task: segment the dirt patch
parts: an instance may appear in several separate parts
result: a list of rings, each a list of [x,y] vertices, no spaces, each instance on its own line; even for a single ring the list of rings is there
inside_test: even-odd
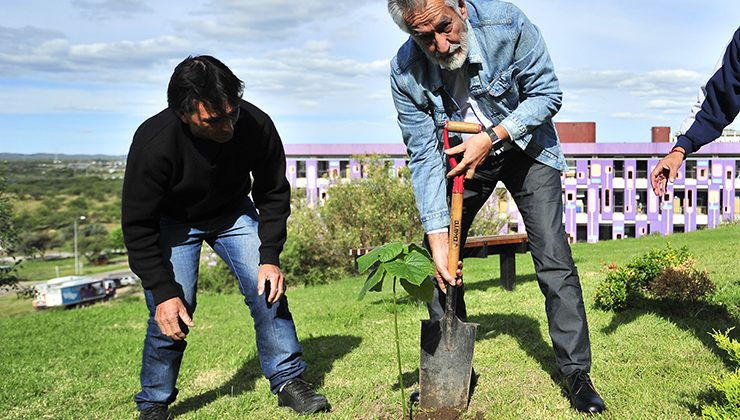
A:
[[[455,420],[462,419],[464,413],[452,408],[445,407],[434,411],[427,411],[415,413],[412,413],[411,418],[414,420]],[[477,420],[484,420],[484,416],[482,412],[478,411],[473,417],[466,416],[466,418],[471,418]]]

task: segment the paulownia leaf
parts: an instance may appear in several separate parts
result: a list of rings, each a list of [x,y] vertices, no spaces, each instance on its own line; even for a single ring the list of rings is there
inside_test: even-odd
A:
[[[401,243],[395,242],[393,243],[389,243],[375,248],[368,253],[362,256],[357,259],[358,269],[360,273],[364,272],[374,264],[379,261],[382,262],[386,262],[392,260],[404,251],[404,247]]]
[[[409,282],[404,279],[401,279],[400,283],[407,293],[412,296],[426,303],[432,300],[434,293],[434,287],[431,281],[424,281],[417,285],[413,284]]]
[[[386,272],[382,264],[374,269],[374,271],[370,273],[363,287],[358,296],[358,300],[362,300],[367,292],[367,291],[371,290],[376,291],[380,291],[382,287],[382,282],[385,276]]]

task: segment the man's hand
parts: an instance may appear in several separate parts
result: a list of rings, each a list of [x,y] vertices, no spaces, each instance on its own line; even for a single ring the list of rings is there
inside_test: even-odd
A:
[[[488,156],[492,146],[489,136],[485,133],[479,133],[472,136],[462,143],[444,151],[449,156],[464,153],[463,159],[457,163],[459,164],[446,175],[449,177],[453,177],[465,172],[465,179],[472,179],[474,175],[476,168],[482,164]]]
[[[173,340],[178,341],[186,339],[186,335],[180,327],[179,321],[181,318],[185,325],[192,327],[194,324],[187,311],[182,301],[179,297],[175,297],[162,302],[156,306],[155,319],[162,333]]]
[[[270,284],[270,292],[267,298],[267,303],[276,303],[284,294],[284,276],[280,269],[277,265],[269,264],[262,264],[259,269],[258,276],[258,295],[263,295],[265,291],[265,286],[268,281]]]
[[[678,170],[683,162],[684,154],[678,148],[664,157],[655,167],[651,173],[650,180],[654,193],[662,198],[666,191],[667,182],[674,182],[678,172]]]
[[[439,289],[446,294],[446,284],[451,284],[457,286],[462,285],[462,261],[458,262],[458,267],[455,279],[450,275],[448,269],[448,256],[449,240],[447,232],[429,234],[428,239],[435,267],[435,277],[438,283]]]

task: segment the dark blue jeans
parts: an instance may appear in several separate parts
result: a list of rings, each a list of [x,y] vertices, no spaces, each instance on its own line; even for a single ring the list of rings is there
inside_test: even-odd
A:
[[[274,304],[268,305],[266,300],[267,292],[259,297],[257,293],[257,277],[259,265],[259,245],[257,214],[250,201],[245,211],[235,215],[225,216],[207,226],[194,226],[166,219],[162,219],[160,240],[163,254],[170,262],[177,282],[181,289],[181,298],[192,318],[195,311],[199,261],[202,244],[205,240],[226,263],[238,279],[240,289],[253,318],[258,354],[264,376],[269,380],[271,389],[274,394],[284,382],[301,374],[306,369],[286,296]],[[146,301],[150,314],[144,345],[140,378],[142,390],[134,397],[139,410],[156,405],[168,405],[175,401],[178,392],[176,382],[187,341],[174,341],[163,335],[154,319],[155,308],[151,293],[145,290]]]
[[[502,181],[512,196],[523,218],[530,245],[530,249],[539,286],[544,296],[550,336],[552,341],[558,367],[562,375],[566,376],[577,370],[591,371],[591,352],[587,321],[580,283],[576,267],[573,261],[562,219],[563,206],[560,172],[531,158],[520,150],[515,148],[496,157],[489,157],[476,171],[474,179],[465,181],[462,228],[464,243],[474,217],[493,192],[498,181]],[[444,295],[435,290],[435,298],[428,306],[431,320],[441,318],[444,313]],[[458,291],[456,311],[459,318],[463,320],[467,319],[463,289]]]

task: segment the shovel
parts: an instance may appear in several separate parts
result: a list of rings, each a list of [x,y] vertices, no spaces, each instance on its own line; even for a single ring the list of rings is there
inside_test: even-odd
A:
[[[420,370],[420,408],[426,410],[435,410],[445,407],[464,410],[468,407],[472,367],[472,361],[477,324],[462,322],[456,315],[457,286],[447,285],[446,306],[444,315],[439,321],[422,320]],[[454,177],[451,201],[451,219],[449,235],[448,268],[451,275],[455,278],[460,254],[464,174]],[[481,131],[480,124],[447,121],[443,133],[445,149],[449,148],[448,132],[477,133]],[[457,160],[451,156],[450,161],[453,169],[457,164]]]

